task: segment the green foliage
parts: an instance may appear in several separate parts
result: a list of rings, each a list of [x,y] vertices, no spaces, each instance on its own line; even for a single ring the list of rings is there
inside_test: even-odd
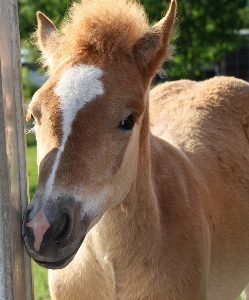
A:
[[[36,11],[40,11],[44,13],[49,16],[57,27],[62,21],[65,13],[70,6],[71,2],[70,0],[52,0],[54,1],[48,0],[37,1],[27,0],[18,0],[19,14],[19,22],[21,38],[22,41],[28,41],[31,35],[35,30],[37,25],[36,16]]]
[[[201,0],[203,1],[195,0],[188,1],[178,0],[178,22],[179,34],[175,37],[176,52],[173,62],[167,62],[165,66],[168,74],[174,78],[190,78],[203,77],[202,68],[213,62],[217,62],[223,57],[225,53],[231,51],[240,45],[241,41],[235,31],[249,25],[249,9],[243,9],[243,0]],[[29,39],[31,33],[36,29],[36,19],[35,14],[38,10],[43,12],[49,16],[54,22],[57,27],[64,18],[65,13],[70,6],[72,0],[46,0],[40,1],[22,0],[18,0],[21,38],[23,45],[29,45],[23,43]],[[170,0],[140,0],[141,4],[145,6],[145,8],[149,15],[149,19],[152,24],[159,20],[165,13]]]
[[[239,10],[239,14],[242,21],[243,19],[243,29],[246,28],[248,29],[249,27],[249,6],[242,8]]]
[[[151,0],[141,0],[140,3],[144,6],[149,18],[149,22],[152,24],[153,24],[160,20],[165,14],[169,5],[169,0],[165,1],[167,0],[158,1],[160,0],[155,1]]]
[[[171,77],[180,78],[195,78],[203,75],[201,70],[212,62],[218,62],[223,56],[226,53],[233,50],[240,45],[242,41],[239,38],[234,32],[242,28],[244,24],[239,9],[241,6],[241,0],[236,0],[232,1],[226,0],[202,0],[204,1],[194,0],[188,1],[178,0],[178,17],[177,26],[179,29],[179,33],[174,42],[176,46],[176,51],[174,61],[165,63],[167,72]],[[140,2],[145,5],[146,10],[154,20],[161,16],[157,11],[158,8],[161,9],[161,1],[145,0]],[[248,21],[248,9],[243,16],[247,15]],[[156,5],[153,3],[159,3]]]

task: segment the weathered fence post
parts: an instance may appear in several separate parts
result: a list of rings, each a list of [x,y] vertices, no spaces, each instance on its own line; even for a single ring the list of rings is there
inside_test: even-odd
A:
[[[23,246],[21,235],[21,218],[28,201],[26,174],[24,125],[21,71],[20,48],[17,2],[16,0],[0,0],[0,107],[0,300],[28,300],[33,299],[32,277],[31,268],[31,262]]]

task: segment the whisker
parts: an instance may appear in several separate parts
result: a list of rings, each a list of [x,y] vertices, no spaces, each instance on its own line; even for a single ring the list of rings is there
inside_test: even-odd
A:
[[[26,129],[26,134],[30,134],[35,133],[35,126],[30,129]]]

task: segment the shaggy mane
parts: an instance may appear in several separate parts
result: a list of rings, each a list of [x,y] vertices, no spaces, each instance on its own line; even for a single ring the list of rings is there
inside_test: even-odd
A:
[[[63,24],[60,30],[61,34],[56,42],[54,38],[50,42],[55,44],[53,48],[55,52],[53,58],[60,60],[71,55],[78,55],[86,53],[90,56],[97,56],[99,60],[111,60],[120,56],[120,54],[129,54],[132,44],[148,30],[149,26],[146,14],[143,7],[134,0],[82,0],[82,3],[74,3],[69,12],[68,17],[68,21]]]

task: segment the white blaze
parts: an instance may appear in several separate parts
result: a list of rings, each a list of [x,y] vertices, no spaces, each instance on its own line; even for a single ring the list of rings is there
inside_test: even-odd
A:
[[[100,68],[94,66],[88,65],[80,64],[74,66],[63,73],[54,90],[55,94],[59,97],[60,103],[60,107],[62,114],[62,128],[63,132],[61,145],[57,152],[54,164],[50,175],[47,181],[45,190],[46,192],[45,199],[49,197],[52,190],[54,179],[61,155],[64,150],[65,145],[72,128],[72,124],[79,110],[83,108],[85,104],[91,101],[98,95],[103,95],[104,92],[103,85],[99,78],[102,76],[103,72]]]

